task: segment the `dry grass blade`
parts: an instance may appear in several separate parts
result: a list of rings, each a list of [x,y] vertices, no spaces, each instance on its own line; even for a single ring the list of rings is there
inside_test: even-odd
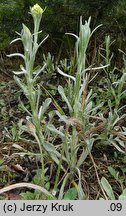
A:
[[[55,198],[51,195],[53,194],[51,194],[44,188],[38,185],[37,185],[30,183],[17,183],[9,186],[3,187],[5,188],[0,189],[0,194],[4,193],[17,188],[24,188],[24,187],[37,190],[41,191],[41,192],[50,197],[53,199]]]
[[[98,182],[98,183],[105,198],[105,200],[109,200],[108,199],[105,193],[100,180],[97,170],[95,162],[93,157],[89,149],[89,155],[93,164],[95,171]]]
[[[83,134],[81,130],[79,134],[80,138],[81,138],[85,139],[83,138],[87,137],[96,132],[100,132],[104,130],[106,125],[106,120],[105,120],[97,126],[96,127],[92,127],[91,129],[87,131]]]

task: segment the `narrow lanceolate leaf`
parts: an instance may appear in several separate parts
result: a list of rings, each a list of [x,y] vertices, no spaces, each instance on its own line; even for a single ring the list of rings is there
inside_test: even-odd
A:
[[[45,62],[44,66],[36,71],[34,71],[36,74],[34,78],[34,80],[39,76],[42,71],[44,71],[44,69],[45,69],[47,64]]]
[[[108,140],[113,146],[114,144],[114,146],[119,152],[124,153],[125,153],[125,150],[123,150],[119,147],[119,143],[118,145],[115,140],[110,139]]]
[[[25,56],[23,54],[19,53],[14,53],[6,56],[9,57],[13,57],[17,56],[23,58],[23,60],[25,60]]]
[[[103,188],[107,195],[110,200],[115,200],[115,196],[114,195],[113,190],[107,179],[104,177],[102,177],[101,182]]]
[[[50,124],[51,125],[47,125],[47,127],[51,132],[61,136],[62,137],[66,136],[62,133],[62,132],[57,129],[56,129],[54,125]]]
[[[74,36],[78,41],[79,37],[78,36],[72,33],[66,33],[64,34]]]
[[[93,31],[92,30],[91,37],[92,35],[97,29],[103,25],[104,24],[102,24],[98,25]]]
[[[85,101],[87,105],[88,102],[88,100],[89,102],[92,95],[92,89],[91,89],[87,96]]]
[[[78,175],[79,181],[77,189],[78,193],[78,196],[79,200],[84,200],[86,196],[82,187],[82,183],[81,174],[80,170],[77,168],[76,168]]]
[[[103,106],[104,102],[95,107],[91,109],[89,109],[88,113],[94,112],[99,109],[99,108]]]
[[[65,186],[70,176],[70,172],[69,174],[68,172],[63,180],[59,193],[58,200],[62,200],[63,199],[64,191]]]
[[[21,42],[21,38],[17,38],[13,40],[9,43],[11,44],[20,40]]]
[[[96,70],[104,69],[105,68],[110,66],[110,64],[105,65],[103,67],[103,65],[99,67],[96,67],[92,68],[94,67],[90,67],[86,69],[85,70],[85,71]]]
[[[26,74],[25,73],[24,71],[11,71],[16,75]]]
[[[66,123],[67,124],[68,124],[68,120],[69,121],[67,116],[65,115],[60,114],[60,112],[59,111],[55,111],[58,116],[60,119],[60,121],[62,121]]]
[[[25,84],[23,84],[21,80],[16,76],[14,76],[14,78],[17,83],[21,88],[24,92],[25,94],[26,96],[27,94],[27,88]]]
[[[39,34],[43,33],[42,32],[42,30],[39,31],[34,33],[33,32],[32,36]]]
[[[39,110],[38,117],[40,120],[41,120],[43,116],[49,107],[50,104],[52,100],[50,99],[52,98],[47,98],[43,103]]]
[[[46,150],[53,160],[53,162],[54,160],[56,164],[59,164],[59,159],[57,159],[61,157],[61,154],[56,150],[55,146],[54,146],[51,144],[46,142],[43,147],[44,147],[45,151]]]
[[[25,73],[27,73],[27,71],[25,69],[23,65],[20,65],[21,70]]]
[[[66,103],[68,106],[70,112],[73,112],[73,110],[65,94],[64,90],[62,86],[58,86],[58,91],[60,94],[62,98]]]
[[[75,90],[74,101],[79,99],[79,94],[80,86],[81,82],[80,84],[81,80],[81,76],[78,72],[76,75],[75,88]]]
[[[58,73],[73,80],[74,81],[75,81],[75,77],[72,76],[67,74],[62,71],[57,67],[57,69]]]
[[[85,150],[83,147],[83,150],[80,156],[79,157],[77,164],[78,169],[83,163],[89,154],[89,151],[90,153],[94,143],[94,139],[91,139],[89,143],[87,140],[87,144],[88,146]]]
[[[61,158],[61,154],[57,151],[55,146],[53,144],[46,142],[44,142],[43,146],[46,151],[51,155],[51,157],[55,158],[55,163],[57,160],[57,165],[59,163],[59,159],[57,158]],[[66,159],[63,155],[62,159],[65,161],[66,161]]]
[[[16,31],[16,34],[20,36],[21,36],[21,33],[20,33]]]
[[[114,168],[110,166],[109,165],[108,170],[113,177],[117,180],[118,180],[119,172],[114,169]]]
[[[82,85],[81,86],[80,90],[79,91],[79,98],[80,98],[86,86],[86,81],[88,80],[84,80]]]
[[[93,103],[91,100],[86,106],[85,111],[87,112],[85,113],[90,113],[92,109]]]
[[[38,46],[39,47],[44,43],[49,36],[48,34],[40,43]]]
[[[41,93],[41,90],[39,85],[37,85],[37,91],[35,92],[37,92],[36,96],[37,94],[36,107],[36,111],[38,114],[39,110],[39,105]]]
[[[20,105],[23,110],[28,113],[29,116],[33,116],[32,115],[29,111],[25,106],[21,100],[19,97],[19,99]]]

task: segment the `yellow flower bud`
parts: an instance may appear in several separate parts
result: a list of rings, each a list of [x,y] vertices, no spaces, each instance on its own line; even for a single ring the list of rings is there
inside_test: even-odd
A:
[[[43,9],[37,4],[35,4],[31,9],[32,16],[33,15],[42,15],[43,11]]]

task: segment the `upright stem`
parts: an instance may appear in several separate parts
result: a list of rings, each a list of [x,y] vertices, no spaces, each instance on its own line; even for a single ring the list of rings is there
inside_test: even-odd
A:
[[[39,146],[41,159],[42,167],[42,184],[44,187],[45,183],[45,175],[44,162],[44,157],[43,152],[42,145],[40,141],[41,140],[40,137],[35,134],[35,137],[37,141]]]
[[[74,126],[72,129],[72,134],[71,147],[70,152],[71,150],[71,161],[70,162],[72,171],[71,169],[72,172],[74,167],[75,167],[76,161],[76,155],[75,151],[76,137],[76,129]]]
[[[62,150],[60,160],[58,166],[57,173],[56,174],[56,178],[54,186],[54,191],[57,191],[57,187],[59,180],[60,174],[62,163],[62,158],[64,154],[64,147],[62,147]]]

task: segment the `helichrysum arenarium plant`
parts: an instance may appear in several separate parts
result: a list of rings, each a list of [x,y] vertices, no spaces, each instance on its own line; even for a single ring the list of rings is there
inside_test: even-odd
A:
[[[22,108],[23,108],[26,113],[27,111],[28,116],[26,117],[27,121],[26,125],[22,125],[22,129],[32,134],[35,138],[39,146],[40,150],[42,166],[42,180],[44,185],[44,157],[43,155],[46,151],[58,164],[58,160],[57,155],[59,158],[60,154],[56,151],[56,148],[50,143],[46,141],[44,136],[43,133],[41,123],[44,119],[45,112],[46,112],[51,102],[51,98],[47,98],[40,106],[40,101],[41,91],[39,85],[37,85],[36,80],[39,75],[43,72],[46,67],[46,61],[42,67],[40,67],[34,68],[34,66],[36,55],[37,52],[39,47],[43,44],[48,37],[48,34],[39,44],[38,42],[38,38],[39,34],[43,31],[39,31],[40,22],[41,22],[42,15],[44,11],[38,4],[37,4],[30,8],[30,14],[32,15],[34,23],[34,30],[33,35],[27,26],[23,24],[23,28],[20,35],[18,32],[19,38],[16,39],[11,42],[16,42],[17,40],[21,40],[23,44],[24,50],[24,54],[19,53],[15,53],[8,56],[10,57],[17,56],[23,58],[24,62],[24,66],[20,65],[21,71],[16,72],[14,71],[15,76],[14,77],[15,80],[22,90],[27,99],[30,106],[30,110],[27,109],[21,101]],[[24,77],[20,77],[20,75],[24,75]]]
[[[57,69],[58,73],[62,75],[68,79],[68,85],[63,88],[60,84],[58,87],[58,91],[64,101],[66,102],[68,110],[68,114],[62,114],[58,111],[55,112],[59,117],[61,122],[63,122],[67,125],[62,129],[64,130],[63,134],[65,135],[61,137],[63,143],[62,148],[64,148],[64,156],[66,159],[67,165],[69,169],[69,172],[67,172],[61,187],[59,195],[59,198],[62,198],[64,189],[67,182],[69,181],[74,184],[77,189],[79,199],[84,199],[85,195],[82,188],[81,181],[81,177],[80,166],[81,166],[91,150],[94,142],[93,133],[89,133],[91,128],[95,126],[95,121],[91,123],[91,119],[95,119],[105,120],[101,117],[97,116],[97,110],[103,104],[99,104],[97,107],[93,105],[93,97],[92,90],[88,91],[88,84],[90,80],[90,72],[89,74],[90,69],[95,70],[102,69],[109,66],[109,65],[102,66],[95,68],[91,66],[87,68],[86,65],[86,54],[90,39],[93,33],[99,26],[91,32],[90,25],[91,18],[83,24],[82,21],[82,16],[80,22],[80,27],[79,36],[73,34],[69,34],[76,38],[75,50],[76,52],[76,70],[75,77],[71,75],[66,73],[60,69],[60,65]],[[78,182],[76,185],[75,179],[77,179],[78,175]]]

